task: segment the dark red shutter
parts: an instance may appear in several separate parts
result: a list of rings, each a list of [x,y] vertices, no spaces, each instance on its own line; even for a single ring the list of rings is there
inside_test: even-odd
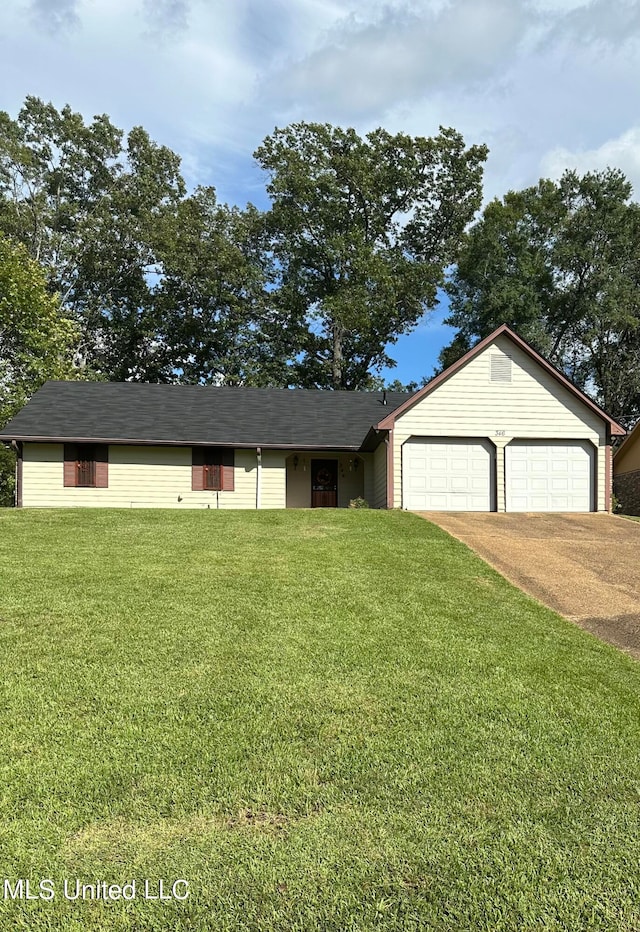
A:
[[[94,448],[95,452],[95,488],[108,488],[108,445],[104,444],[96,444]]]
[[[77,465],[77,444],[64,443],[64,462],[63,483],[64,487],[76,487]]]
[[[192,448],[192,491],[202,491],[206,489],[205,474],[205,468],[209,466],[211,475],[215,477],[219,467],[220,477],[220,482],[213,481],[209,488],[217,486],[224,491],[234,491],[234,450],[223,448]]]
[[[221,487],[223,491],[234,491],[234,454],[236,452],[232,449],[224,449],[220,452],[222,453],[221,461],[222,467],[222,478]]]
[[[204,448],[199,447],[195,448],[192,448],[192,491],[202,491],[204,487],[204,475],[205,453]]]

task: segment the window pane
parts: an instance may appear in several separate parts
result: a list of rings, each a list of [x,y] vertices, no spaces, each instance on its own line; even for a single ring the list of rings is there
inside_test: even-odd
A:
[[[95,447],[92,445],[78,445],[77,474],[77,486],[84,487],[95,487],[96,481]]]
[[[207,490],[221,490],[221,466],[218,464],[212,464],[208,463],[203,467],[204,475],[204,488]]]
[[[77,464],[77,482],[78,486],[95,486],[95,460],[79,460]]]

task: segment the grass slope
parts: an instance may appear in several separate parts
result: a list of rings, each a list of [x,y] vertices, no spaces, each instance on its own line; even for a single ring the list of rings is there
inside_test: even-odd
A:
[[[0,854],[4,878],[54,879],[57,895],[52,902],[0,900],[0,928],[15,930],[442,930],[640,930],[640,666],[525,597],[462,546],[428,523],[404,513],[312,511],[248,513],[66,511],[0,513],[0,641],[2,656],[0,779]],[[187,901],[69,902],[62,895],[62,879],[116,883],[188,879],[191,893]]]

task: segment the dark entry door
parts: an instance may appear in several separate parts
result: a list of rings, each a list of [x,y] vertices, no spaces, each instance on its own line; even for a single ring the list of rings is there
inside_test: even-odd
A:
[[[338,460],[323,459],[311,461],[311,472],[312,492],[311,501],[312,507],[337,507],[337,494]]]

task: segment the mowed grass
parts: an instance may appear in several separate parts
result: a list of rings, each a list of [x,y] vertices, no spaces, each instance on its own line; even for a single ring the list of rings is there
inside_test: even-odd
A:
[[[524,596],[461,545],[415,515],[371,511],[193,512],[67,510],[0,513],[0,628],[2,667],[0,774],[0,878],[55,881],[54,901],[0,900],[1,930],[447,930],[617,930],[640,930],[640,666]],[[63,879],[138,884],[132,901],[64,900]],[[182,879],[190,882],[187,901],[143,899],[142,882]]]

